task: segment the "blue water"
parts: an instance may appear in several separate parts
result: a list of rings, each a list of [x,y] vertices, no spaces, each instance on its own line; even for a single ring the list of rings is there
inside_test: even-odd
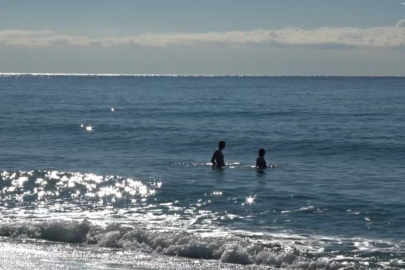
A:
[[[196,241],[203,232],[221,239],[229,234],[258,248],[258,252],[246,251],[247,260],[227,258],[224,253],[207,255],[179,252],[178,242],[157,246],[148,243],[150,249],[158,253],[196,258],[219,259],[230,263],[266,264],[282,268],[282,263],[259,259],[257,253],[264,251],[280,256],[290,251],[296,257],[280,259],[286,264],[303,266],[302,262],[319,262],[320,258],[327,258],[319,267],[330,267],[335,264],[378,269],[392,267],[405,268],[405,203],[403,199],[405,192],[405,78],[289,77],[152,77],[130,76],[4,76],[0,77],[0,171],[1,217],[7,230],[22,230],[28,222],[60,221],[86,219],[91,225],[104,227],[100,223],[116,223],[120,226],[142,226],[145,231],[160,228],[172,228],[183,232]],[[209,161],[220,140],[226,141],[225,155],[226,169],[219,171],[211,168]],[[266,162],[275,166],[264,171],[257,171],[254,166],[259,148],[266,149]],[[262,245],[263,241],[278,243],[283,251]],[[1,235],[12,235],[2,230]]]

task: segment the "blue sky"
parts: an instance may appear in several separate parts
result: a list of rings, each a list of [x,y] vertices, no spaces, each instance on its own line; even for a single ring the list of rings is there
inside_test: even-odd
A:
[[[0,0],[0,72],[111,73],[224,74],[297,75],[386,75],[405,76],[405,5],[396,0],[350,0],[329,1],[311,0],[254,0],[250,1],[230,0],[205,1],[183,0],[150,0],[146,1],[126,0],[93,0],[77,1],[22,0],[6,1]]]

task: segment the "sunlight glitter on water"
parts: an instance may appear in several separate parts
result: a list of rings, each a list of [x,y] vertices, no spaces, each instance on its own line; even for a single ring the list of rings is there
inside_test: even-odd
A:
[[[49,171],[17,171],[15,172],[5,172],[1,173],[0,190],[0,208],[4,209],[1,216],[17,216],[23,219],[33,216],[43,219],[50,219],[71,217],[75,219],[84,217],[89,220],[96,221],[101,219],[107,222],[120,218],[120,222],[133,222],[147,224],[151,222],[156,225],[175,227],[194,227],[209,229],[216,222],[238,219],[243,219],[238,215],[230,215],[225,211],[216,212],[210,209],[212,204],[215,204],[217,199],[222,200],[223,191],[215,191],[207,193],[196,202],[181,202],[175,199],[171,201],[166,197],[159,194],[163,185],[161,180],[155,179],[146,182],[135,179],[108,175],[104,176],[88,173]],[[104,217],[100,218],[101,212]]]
[[[69,199],[73,199],[75,203],[80,205],[85,208],[90,206],[93,201],[103,200],[103,205],[108,207],[111,203],[126,204],[130,203],[137,198],[145,198],[155,194],[155,189],[161,188],[162,182],[148,183],[145,184],[140,181],[136,181],[132,179],[124,179],[118,176],[100,176],[93,174],[67,173],[63,172],[53,171],[17,172],[10,173],[5,171],[1,174],[2,180],[0,193],[2,197],[0,205],[17,206],[28,207],[38,205],[41,201],[51,206],[54,202]]]
[[[250,204],[254,203],[254,198],[252,197],[248,197],[247,199],[246,197],[246,201],[249,205]]]

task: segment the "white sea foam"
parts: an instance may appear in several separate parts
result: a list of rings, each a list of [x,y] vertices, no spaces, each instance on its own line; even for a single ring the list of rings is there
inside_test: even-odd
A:
[[[255,265],[245,266],[233,264],[227,264],[211,260],[196,260],[184,258],[164,256],[154,253],[147,254],[142,252],[132,251],[108,250],[104,248],[68,245],[61,243],[52,243],[33,240],[14,240],[0,239],[0,269],[12,269],[29,270],[33,269],[52,270],[113,269],[129,269],[150,270],[154,269],[159,270],[212,270],[217,269],[229,270],[270,269],[269,267]]]
[[[107,226],[97,226],[84,220],[80,222],[72,221],[33,222],[28,223],[8,222],[0,224],[0,236],[23,238],[30,238],[71,243],[83,243],[87,245],[128,250],[135,250],[148,253],[153,252],[171,256],[176,256],[196,259],[215,260],[225,263],[244,265],[262,265],[280,268],[299,269],[362,269],[362,265],[374,265],[376,269],[382,269],[377,266],[384,262],[381,260],[380,264],[376,264],[372,255],[368,259],[364,253],[361,261],[348,254],[341,255],[335,252],[327,253],[310,243],[310,238],[289,236],[289,237],[263,239],[259,240],[255,237],[251,237],[224,232],[214,234],[200,233],[181,230],[173,230],[153,228],[142,228],[135,226],[130,227],[117,224],[111,224]],[[392,246],[385,250],[390,253],[394,251]],[[373,247],[372,252],[376,252],[376,247]],[[378,249],[381,254],[385,249]]]

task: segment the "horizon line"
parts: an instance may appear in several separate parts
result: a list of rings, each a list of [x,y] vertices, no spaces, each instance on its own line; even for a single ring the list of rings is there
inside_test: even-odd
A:
[[[27,73],[5,72],[0,72],[0,77],[15,76],[15,77],[22,76],[53,76],[76,77],[275,77],[273,78],[282,77],[344,77],[353,78],[357,77],[359,78],[363,77],[376,78],[404,78],[405,75],[341,75],[272,75],[238,74],[171,74],[167,73],[157,74],[149,73],[144,74],[118,73]]]

